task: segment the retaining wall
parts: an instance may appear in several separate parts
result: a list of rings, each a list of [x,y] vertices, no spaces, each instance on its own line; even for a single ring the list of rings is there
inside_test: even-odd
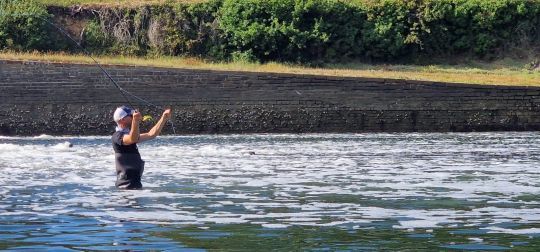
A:
[[[300,75],[196,70],[122,66],[104,66],[120,86],[136,95],[159,105],[170,105],[175,109],[174,122],[177,134],[217,133],[294,132],[370,132],[455,131],[540,130],[540,88],[442,83],[400,80],[317,76]],[[112,114],[116,107],[126,103],[125,99],[100,70],[94,65],[12,61],[0,60],[0,135],[36,135],[41,134],[66,135],[97,135],[110,134],[114,129]],[[132,99],[132,104],[145,113],[158,117],[159,112]],[[143,128],[149,128],[150,124],[146,122]],[[170,126],[164,130],[170,134]]]

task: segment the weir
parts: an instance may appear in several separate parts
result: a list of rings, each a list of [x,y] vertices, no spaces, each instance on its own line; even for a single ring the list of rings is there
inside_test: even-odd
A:
[[[173,119],[178,134],[221,133],[295,133],[318,132],[420,132],[475,131],[496,131],[503,130],[520,131],[540,129],[540,88],[497,85],[476,85],[401,80],[263,73],[219,71],[112,65],[104,67],[121,87],[132,93],[160,106],[172,106],[176,111]],[[110,134],[115,127],[111,119],[113,109],[125,103],[125,99],[109,82],[96,65],[0,60],[0,135],[33,135],[38,134],[67,135],[97,135]],[[157,111],[133,99],[132,103],[145,113],[157,115]],[[164,131],[171,133],[173,129],[169,127]]]

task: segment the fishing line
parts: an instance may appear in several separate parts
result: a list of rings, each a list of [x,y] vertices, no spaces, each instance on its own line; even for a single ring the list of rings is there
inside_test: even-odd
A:
[[[38,16],[27,14],[22,13],[20,14],[12,14],[9,16],[19,16],[36,17],[46,22],[50,25],[54,27],[78,46],[83,51],[86,56],[90,57],[99,68],[108,78],[113,84],[120,92],[130,107],[134,108],[134,107],[129,100],[126,94],[134,98],[139,101],[147,104],[153,107],[161,110],[166,109],[159,106],[131,93],[120,86],[110,75],[99,63],[82,45],[70,36],[67,32],[57,25],[45,18]],[[175,136],[176,134],[174,124],[171,119],[167,121],[171,124],[171,127]],[[0,12],[0,15],[5,15],[5,14]]]

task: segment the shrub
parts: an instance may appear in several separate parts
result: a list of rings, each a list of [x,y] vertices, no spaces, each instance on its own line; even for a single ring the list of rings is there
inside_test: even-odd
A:
[[[339,1],[325,0],[271,0],[267,1],[247,0],[225,0],[220,15],[220,26],[225,34],[231,50],[239,52],[249,52],[261,61],[273,60],[302,62],[338,59],[357,56],[362,50],[362,46],[357,43],[360,33],[363,16],[362,11],[354,6]]]
[[[523,0],[501,0],[497,1],[477,0],[426,0],[422,8],[422,18],[427,28],[421,37],[427,54],[439,54],[450,55],[458,53],[473,53],[478,56],[487,57],[495,56],[516,46],[529,46],[537,40],[539,35],[538,28],[540,24],[540,4],[536,2]]]
[[[540,2],[527,0],[334,0],[211,0],[205,2],[186,4],[170,2],[164,4],[135,8],[103,8],[92,11],[98,15],[85,27],[84,45],[93,52],[117,54],[166,56],[192,56],[216,60],[231,60],[247,62],[261,62],[274,61],[318,64],[327,62],[342,63],[352,60],[365,60],[390,61],[461,55],[483,58],[491,58],[507,54],[517,48],[527,48],[523,51],[529,52],[540,47]],[[54,30],[46,22],[50,17],[45,8],[33,0],[0,0],[0,49],[33,50],[65,50],[60,33]]]
[[[90,21],[85,29],[89,31],[85,42],[94,52],[101,53],[109,53],[125,55],[136,55],[141,56],[147,54],[148,44],[146,33],[148,25],[147,19],[149,15],[147,7],[143,7],[138,10],[134,9],[112,8],[106,8],[96,11],[96,20]],[[102,49],[100,50],[100,45]]]
[[[92,20],[88,22],[84,30],[83,37],[82,46],[88,50],[94,53],[105,53],[108,48],[112,46],[112,42],[103,31],[100,24],[98,20]]]
[[[47,12],[46,8],[33,0],[0,0],[0,49],[23,50],[39,50],[60,49],[55,45],[55,41],[51,35],[53,28],[45,21],[51,17]]]
[[[108,52],[118,54],[152,55],[157,56],[163,55],[178,56],[193,56],[223,58],[222,42],[220,41],[222,37],[217,28],[215,16],[222,2],[218,0],[194,4],[175,4],[171,3],[160,5],[141,7],[137,9],[106,9],[97,11],[96,21],[88,23],[85,29],[89,32],[85,42],[95,51]],[[105,49],[98,50],[100,46]]]
[[[158,9],[154,9],[154,13],[159,16],[163,23],[161,28],[164,35],[164,43],[159,50],[167,52],[170,55],[177,55],[207,57],[219,59],[223,58],[223,46],[222,36],[219,30],[217,29],[216,16],[221,5],[221,1],[212,0],[212,1],[189,5],[183,4],[178,4],[171,7],[163,7]]]
[[[369,1],[361,4],[362,8],[367,14],[367,19],[362,28],[362,36],[361,40],[366,48],[366,57],[374,59],[382,59],[386,60],[393,59],[409,54],[415,53],[421,48],[422,42],[418,36],[422,29],[422,24],[419,18],[419,11],[420,1],[410,0],[381,0],[377,1]]]

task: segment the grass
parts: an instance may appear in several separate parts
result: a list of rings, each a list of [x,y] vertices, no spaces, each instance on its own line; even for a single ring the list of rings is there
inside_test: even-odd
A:
[[[151,5],[169,3],[192,3],[203,2],[206,0],[37,0],[41,3],[48,6],[71,6],[75,5],[90,6],[124,6],[133,7],[145,5]]]
[[[261,64],[237,62],[225,63],[208,62],[197,58],[164,57],[156,58],[128,57],[120,56],[94,56],[100,64],[144,66],[191,69],[277,73],[349,77],[357,77],[414,80],[458,83],[504,85],[525,86],[540,86],[540,71],[532,71],[524,70],[525,63],[512,60],[502,60],[488,63],[482,62],[469,62],[458,65],[430,65],[426,66],[410,65],[371,65],[358,63],[345,65],[330,65],[323,68],[307,67],[306,66],[274,63]],[[90,57],[81,54],[77,55],[61,53],[28,53],[0,52],[0,59],[13,60],[47,61],[53,62],[95,64]]]

